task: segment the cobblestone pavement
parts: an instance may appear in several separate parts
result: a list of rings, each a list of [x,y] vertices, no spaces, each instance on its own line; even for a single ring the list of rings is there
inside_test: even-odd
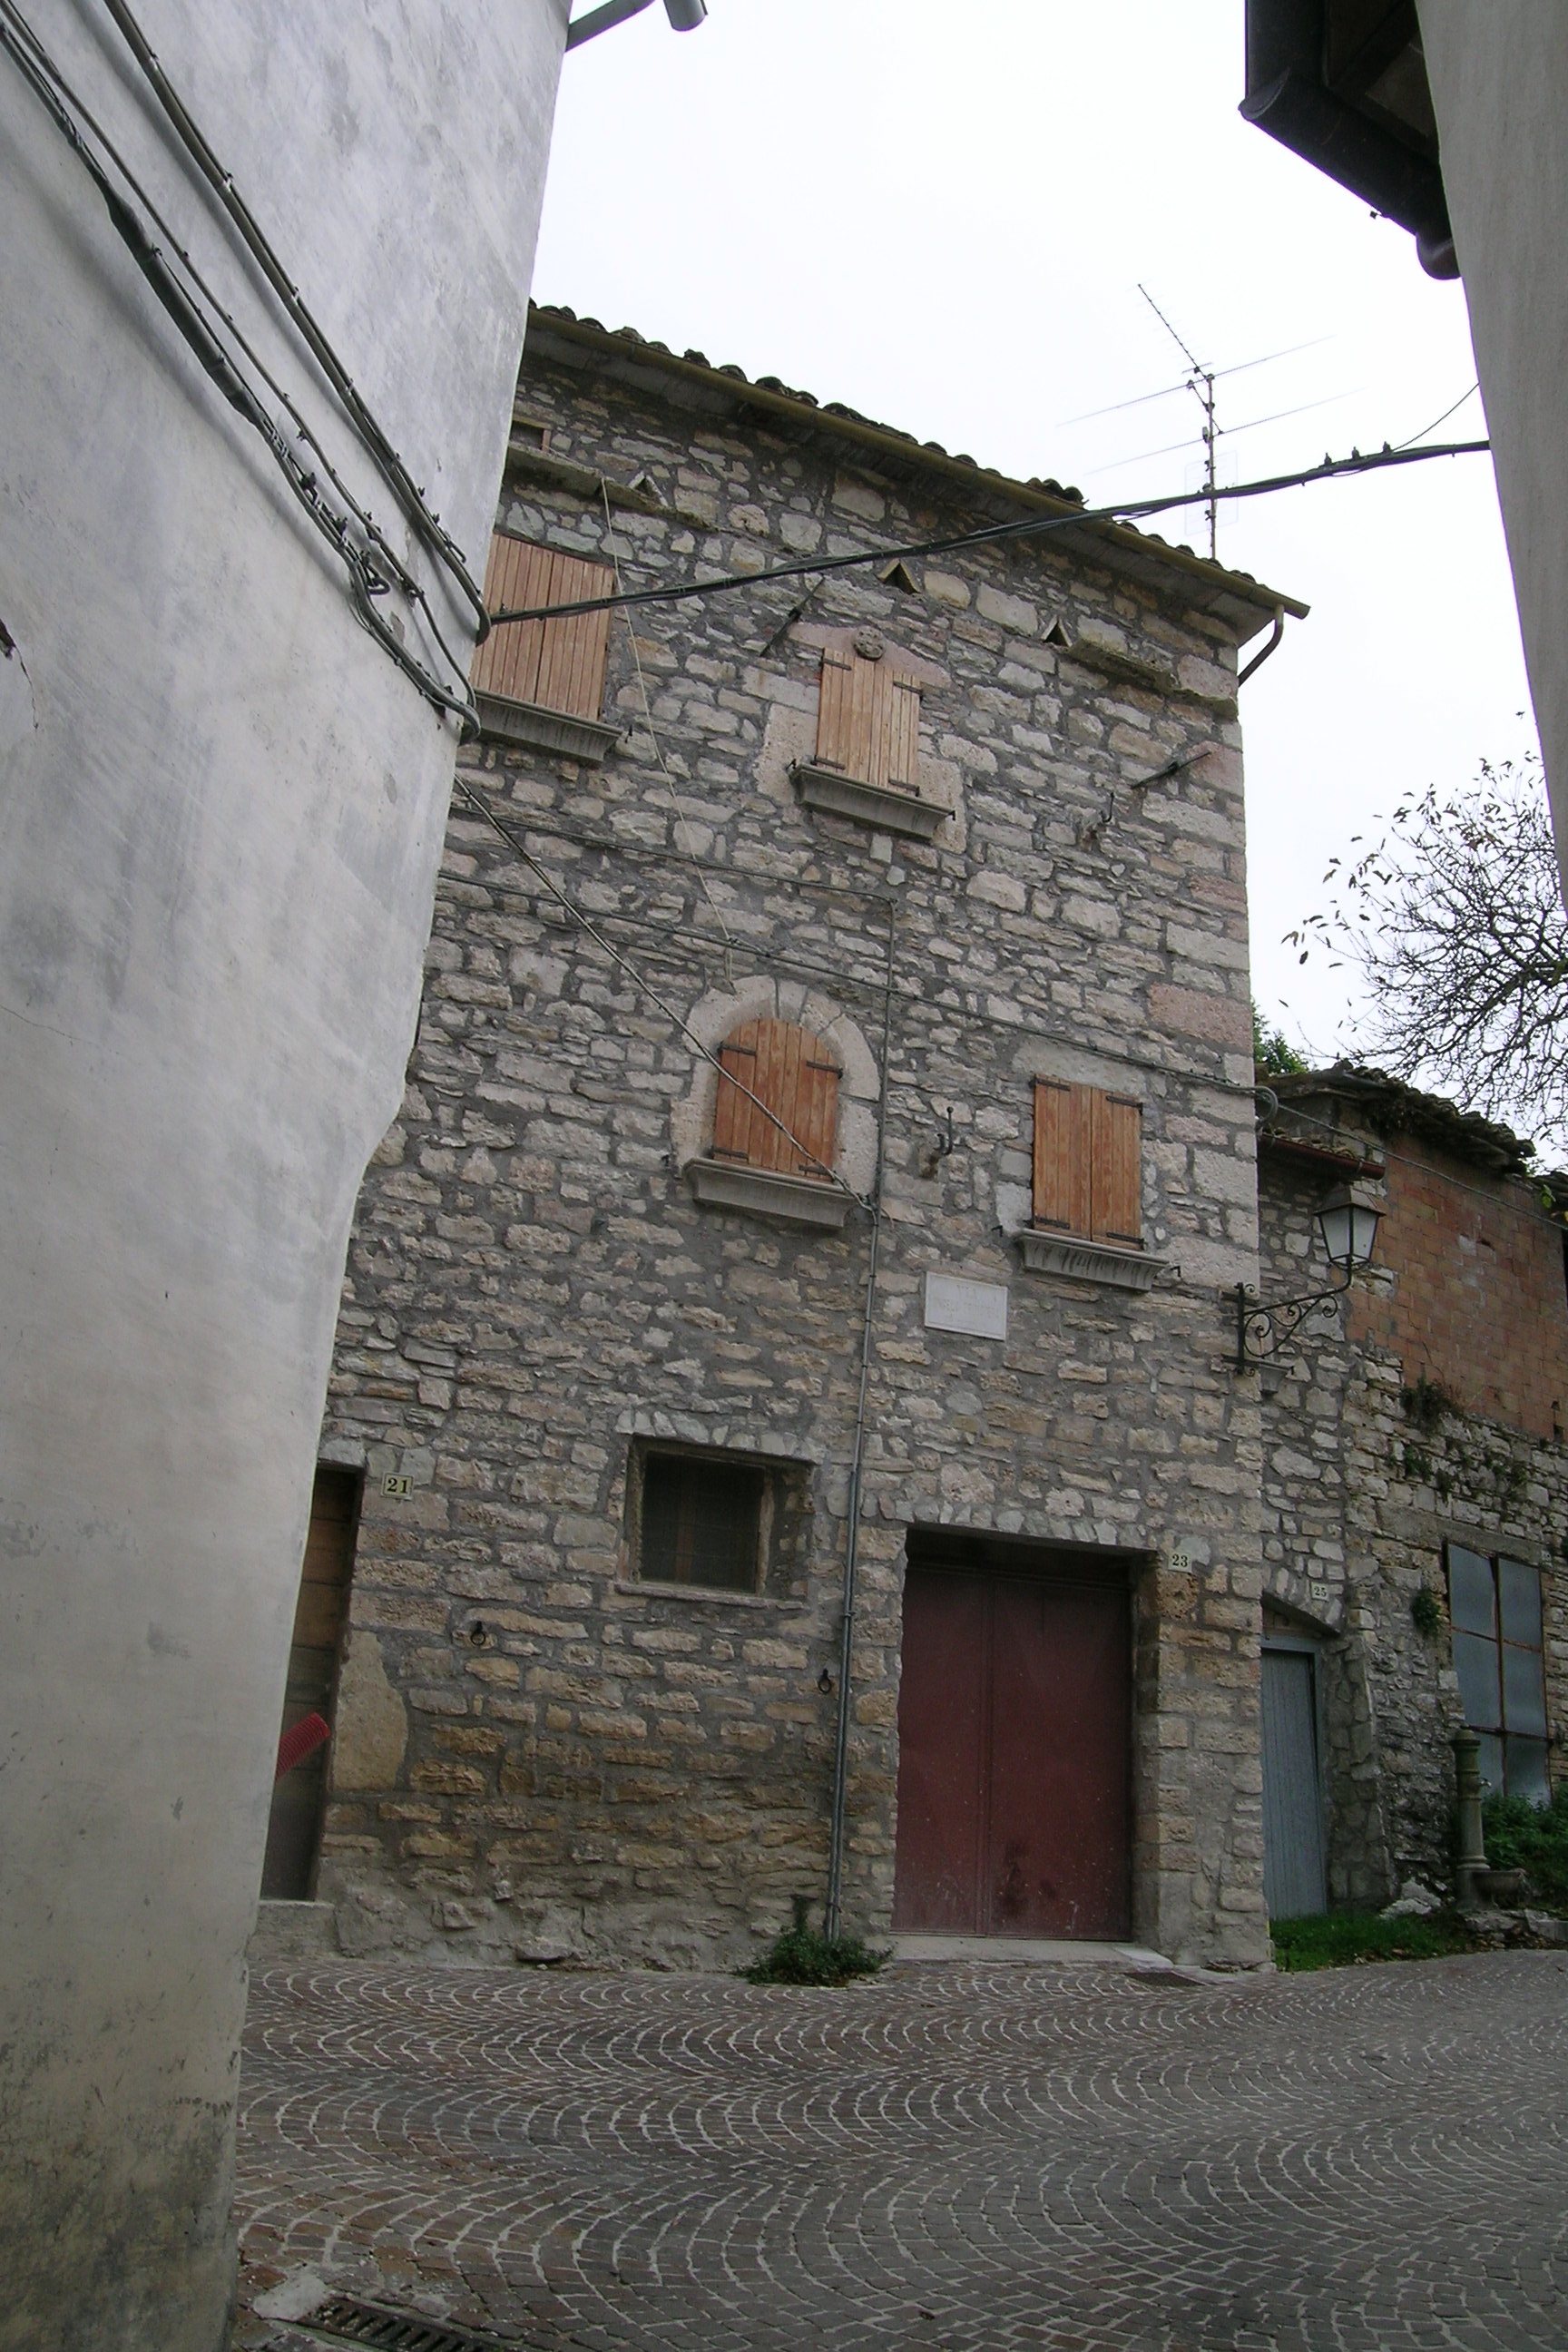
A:
[[[327,1962],[260,1973],[252,1994],[238,2158],[246,2297],[237,2344],[305,2347],[302,2335],[247,2316],[252,2298],[301,2265],[342,2287],[546,2347],[1046,2347],[1062,2352],[1388,2352],[1388,2347],[1562,2347],[1568,2343],[1564,2069],[1568,2035],[1568,1957],[1530,1952],[1218,1983],[1112,1967],[899,1963],[876,1983],[840,1993],[759,1989],[720,1978],[396,1970]]]

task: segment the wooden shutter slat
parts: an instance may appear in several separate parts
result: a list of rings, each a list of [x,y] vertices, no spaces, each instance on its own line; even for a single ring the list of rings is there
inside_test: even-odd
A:
[[[563,653],[570,650],[570,626],[559,621],[548,621],[544,625],[534,700],[542,708],[561,707],[560,676]],[[548,582],[542,601],[553,605],[563,600],[572,571],[570,560],[552,551],[549,559]]]
[[[882,666],[856,656],[854,663],[854,728],[851,749],[850,774],[876,783],[883,781],[878,773],[879,747],[879,708]]]
[[[789,1138],[800,1135],[808,1108],[803,1098],[803,1031],[791,1024],[781,1040],[780,1091],[776,1100],[779,1114],[789,1132],[773,1130],[778,1168],[798,1176],[808,1172],[797,1144]]]
[[[583,682],[575,715],[587,719],[599,719],[603,709],[611,615],[608,609],[580,616],[579,625],[583,652]],[[609,593],[609,587],[602,580],[590,593]]]
[[[919,688],[905,681],[890,676],[889,700],[889,705],[888,782],[894,787],[914,792],[917,788],[920,700]]]
[[[593,615],[579,614],[562,624],[566,658],[563,665],[560,708],[577,716],[596,716],[586,705],[588,688],[587,668]],[[575,601],[594,594],[596,584],[591,578],[591,567],[578,560],[565,567],[570,576],[562,585],[562,601]]]
[[[786,1165],[787,1142],[776,1120],[787,1116],[784,1095],[784,1069],[787,1037],[784,1025],[771,1021],[759,1024],[758,1082],[755,1090],[765,1109],[755,1108],[750,1159],[752,1165],[775,1172]]]
[[[547,641],[552,641],[553,660],[549,694],[540,697],[548,706],[584,719],[597,719],[602,703],[610,614],[604,612],[572,615],[546,625]],[[557,554],[551,601],[564,603],[588,599],[610,592],[614,572],[593,561]]]
[[[567,709],[567,695],[575,624],[571,618],[546,622],[541,657],[536,699],[542,708]],[[566,601],[574,593],[578,567],[572,558],[552,551],[546,602],[552,604]]]
[[[1141,1184],[1141,1105],[1134,1098],[1094,1091],[1091,1102],[1090,1181],[1090,1239],[1135,1247],[1142,1244]]]
[[[1039,1226],[1087,1237],[1089,1232],[1090,1088],[1043,1077],[1036,1082],[1034,1154],[1034,1221]]]
[[[518,700],[534,700],[545,625],[536,621],[508,624],[493,630],[476,654],[470,678],[475,689]],[[492,609],[546,603],[548,598],[549,551],[500,532],[492,540],[485,583],[486,603]]]
[[[823,1181],[833,1168],[837,1138],[837,1100],[839,1072],[837,1065],[814,1052],[803,1057],[802,1117],[795,1129],[803,1147],[801,1173]]]
[[[848,764],[849,702],[853,667],[848,656],[825,650],[821,669],[816,759],[819,765],[843,771]]]
[[[755,1092],[755,1023],[744,1024],[720,1050],[721,1073],[716,1097],[713,1153],[716,1157],[745,1162],[748,1155],[750,1126],[752,1106],[748,1096],[728,1081],[727,1072]]]
[[[537,702],[540,670],[544,655],[549,625],[542,620],[519,625],[509,691],[515,699]],[[514,575],[515,603],[540,606],[551,602],[552,563],[549,550],[530,543],[515,542]]]

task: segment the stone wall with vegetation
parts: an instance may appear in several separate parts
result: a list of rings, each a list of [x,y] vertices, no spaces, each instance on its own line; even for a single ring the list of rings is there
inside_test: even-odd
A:
[[[879,1934],[890,1919],[903,1531],[934,1522],[1114,1552],[1131,1563],[1138,1618],[1135,1931],[1174,1953],[1246,1962],[1264,1956],[1258,1766],[1258,1402],[1232,1373],[1224,1296],[1258,1271],[1242,800],[1233,636],[1198,575],[1154,554],[1137,581],[1084,535],[917,562],[904,585],[863,571],[825,580],[792,625],[798,583],[616,617],[605,710],[625,731],[601,766],[493,743],[467,755],[459,775],[509,831],[455,801],[405,1108],[369,1171],[352,1246],[323,1453],[367,1471],[322,1884],[351,1951],[442,1942],[457,1956],[600,1954],[679,1963],[747,1958],[825,1878],[847,1504],[868,1266],[869,1217],[810,1234],[697,1202],[686,1179],[715,1083],[677,1021],[716,1041],[735,1018],[773,1010],[836,1040],[846,1071],[845,1149],[864,1189],[879,1125],[886,1181],[871,1346],[853,1705],[846,1926]],[[555,342],[536,324],[500,518],[509,530],[622,565],[626,585],[963,530],[999,494],[843,449],[804,406],[796,432],[738,413],[722,373],[669,375],[627,342]],[[1032,1081],[1044,1073],[1135,1093],[1143,1105],[1143,1234],[1159,1276],[1142,1294],[1024,1270],[1015,1235],[1030,1216]],[[626,1513],[632,1449],[650,1438],[737,1450],[791,1465],[804,1499],[787,1556],[761,1594],[654,1591],[637,1581]],[[868,624],[922,663],[921,786],[949,812],[929,846],[801,806],[789,769],[813,749],[823,631]],[[1009,1286],[1005,1341],[927,1328],[921,1286],[932,1270]]]
[[[1542,1570],[1549,1729],[1556,1738],[1568,1720],[1568,1445],[1468,1409],[1432,1371],[1417,1336],[1399,1349],[1368,1332],[1449,1330],[1448,1299],[1468,1299],[1487,1335],[1476,1355],[1492,1380],[1525,1396],[1542,1381],[1540,1327],[1554,1330],[1563,1250],[1531,1187],[1433,1151],[1417,1139],[1365,1125],[1337,1139],[1374,1157],[1385,1213],[1373,1267],[1350,1298],[1308,1324],[1259,1375],[1264,1432],[1263,1505],[1266,1625],[1320,1636],[1331,1901],[1363,1906],[1384,1904],[1411,1875],[1440,1889],[1451,1884],[1453,1768],[1449,1739],[1462,1720],[1447,1615],[1443,1545],[1451,1540],[1485,1554],[1509,1553]],[[1329,1278],[1311,1220],[1331,1173],[1266,1147],[1260,1154],[1260,1264],[1264,1297],[1301,1294]],[[1499,1296],[1472,1297],[1477,1204],[1502,1229],[1538,1220],[1537,1262],[1553,1286],[1534,1322],[1518,1296],[1517,1266],[1499,1265]],[[1415,1233],[1400,1230],[1401,1210],[1412,1200],[1430,1208]]]

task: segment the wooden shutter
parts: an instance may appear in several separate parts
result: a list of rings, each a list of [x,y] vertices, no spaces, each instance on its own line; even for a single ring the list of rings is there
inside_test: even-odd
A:
[[[495,628],[477,652],[470,675],[474,691],[588,719],[598,719],[604,693],[610,614],[603,611],[555,619],[512,623]],[[567,603],[613,593],[612,568],[499,532],[492,541],[483,593],[489,610]]]
[[[721,1048],[712,1157],[763,1171],[827,1181],[836,1150],[838,1069],[821,1040],[795,1024],[764,1019],[744,1023]],[[769,1118],[760,1104],[775,1115]]]
[[[1141,1105],[1133,1098],[1090,1090],[1090,1239],[1115,1244],[1140,1246],[1142,1242],[1141,1190]]]
[[[1037,1225],[1085,1237],[1089,1232],[1090,1088],[1043,1077],[1036,1083],[1034,1152],[1034,1220]]]
[[[829,648],[823,655],[816,763],[858,781],[914,793],[917,788],[920,690],[886,655],[871,660],[851,650]]]
[[[1036,1083],[1034,1155],[1034,1223],[1038,1226],[1115,1245],[1141,1246],[1141,1106],[1136,1099],[1044,1077]]]

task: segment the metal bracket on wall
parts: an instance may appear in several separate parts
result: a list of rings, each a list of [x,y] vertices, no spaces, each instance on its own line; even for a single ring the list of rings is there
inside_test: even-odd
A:
[[[605,0],[605,4],[568,26],[565,47],[569,51],[642,13],[652,4],[652,0]],[[673,29],[683,31],[694,29],[706,19],[706,0],[665,0],[666,11]]]

